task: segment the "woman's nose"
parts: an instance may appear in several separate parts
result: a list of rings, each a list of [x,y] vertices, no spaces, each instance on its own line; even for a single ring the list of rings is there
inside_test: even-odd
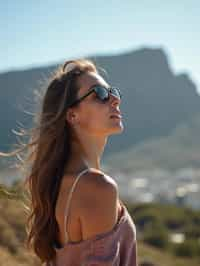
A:
[[[121,101],[122,100],[118,97],[112,94],[110,94],[110,101],[112,106],[120,105]]]

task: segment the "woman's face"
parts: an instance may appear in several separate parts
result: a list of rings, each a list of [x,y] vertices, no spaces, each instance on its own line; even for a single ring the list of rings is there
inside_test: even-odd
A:
[[[110,94],[110,99],[104,103],[100,101],[97,97],[95,91],[85,98],[75,107],[70,108],[72,111],[71,114],[72,117],[73,115],[72,124],[80,130],[80,132],[84,131],[90,135],[99,136],[108,136],[112,134],[120,133],[123,129],[123,126],[121,118],[111,117],[114,114],[119,114],[120,110],[119,108],[121,100],[114,96]],[[107,88],[109,87],[108,83],[98,74],[94,72],[86,73],[79,77],[78,82],[79,89],[77,97],[79,98],[87,93],[91,87],[91,86],[96,85],[101,85]]]

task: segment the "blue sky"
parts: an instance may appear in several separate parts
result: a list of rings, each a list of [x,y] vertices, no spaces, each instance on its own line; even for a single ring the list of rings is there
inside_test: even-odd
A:
[[[89,0],[82,1],[44,0],[43,1],[33,0],[6,1],[0,0],[0,72],[3,72],[15,69],[24,69],[56,62],[75,57],[92,55],[109,54],[115,54],[138,49],[142,47],[148,47],[163,48],[168,56],[170,64],[174,72],[187,72],[200,90],[200,4],[199,0],[181,1],[176,0],[160,1],[152,0],[146,1],[142,0],[138,1],[130,0],[119,1]]]

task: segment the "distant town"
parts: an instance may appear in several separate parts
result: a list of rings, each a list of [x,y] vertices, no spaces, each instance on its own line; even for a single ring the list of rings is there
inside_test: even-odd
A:
[[[119,190],[120,197],[126,199],[132,203],[144,202],[149,203],[149,202],[170,203],[175,204],[179,206],[186,206],[191,207],[194,209],[200,210],[200,169],[198,170],[190,168],[182,169],[178,171],[174,172],[170,172],[165,170],[157,169],[153,171],[139,171],[132,173],[126,174],[122,172],[112,170],[106,167],[104,169],[105,173],[111,176],[117,183]],[[7,185],[11,185],[15,181],[21,179],[20,174],[16,170],[10,169],[0,172],[0,182]]]
[[[179,206],[186,206],[191,207],[194,209],[200,209],[200,168],[199,171],[192,169],[188,168],[186,169],[182,169],[173,173],[159,169],[155,169],[154,171],[140,171],[130,174],[125,174],[120,172],[108,171],[106,172],[114,178],[118,185],[119,191],[120,196],[128,200],[133,203],[140,202],[150,202],[169,203],[173,203]]]

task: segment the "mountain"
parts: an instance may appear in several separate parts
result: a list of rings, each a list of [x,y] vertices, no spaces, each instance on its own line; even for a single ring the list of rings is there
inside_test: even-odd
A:
[[[173,172],[185,168],[199,169],[200,153],[200,113],[188,121],[178,125],[168,136],[159,137],[149,139],[130,148],[117,153],[106,156],[106,164],[111,168],[116,170],[114,171],[130,172],[134,172],[142,170],[146,170],[150,171],[158,168]]]
[[[94,60],[98,67],[103,67],[107,72],[107,74],[101,73],[102,75],[111,85],[120,87],[123,94],[121,109],[123,116],[124,130],[122,134],[113,136],[109,139],[107,147],[104,154],[105,156],[112,153],[121,151],[153,138],[169,135],[172,130],[179,124],[187,121],[200,112],[200,98],[195,85],[188,75],[184,73],[176,75],[172,70],[169,64],[167,56],[163,49],[157,49],[143,48],[138,50],[113,56],[92,56],[87,58]],[[48,67],[43,67],[21,71],[14,71],[0,74],[0,86],[1,90],[0,103],[0,121],[1,125],[0,136],[0,150],[6,150],[17,141],[15,135],[10,131],[13,129],[17,130],[20,122],[26,127],[32,126],[32,116],[23,113],[22,109],[31,110],[31,102],[34,96],[33,92],[35,88],[40,88],[45,80],[58,65],[53,65]]]
[[[111,83],[120,87],[124,95],[121,106],[124,116],[125,129],[122,135],[118,136],[113,136],[111,144],[107,149],[114,151],[124,150],[129,147],[152,138],[168,135],[178,124],[187,121],[200,111],[200,97],[194,84],[187,74],[184,73],[177,75],[173,73],[169,65],[167,57],[162,49],[140,49],[140,50],[127,54],[111,57],[98,57],[96,61],[101,66],[109,70],[108,72]]]

